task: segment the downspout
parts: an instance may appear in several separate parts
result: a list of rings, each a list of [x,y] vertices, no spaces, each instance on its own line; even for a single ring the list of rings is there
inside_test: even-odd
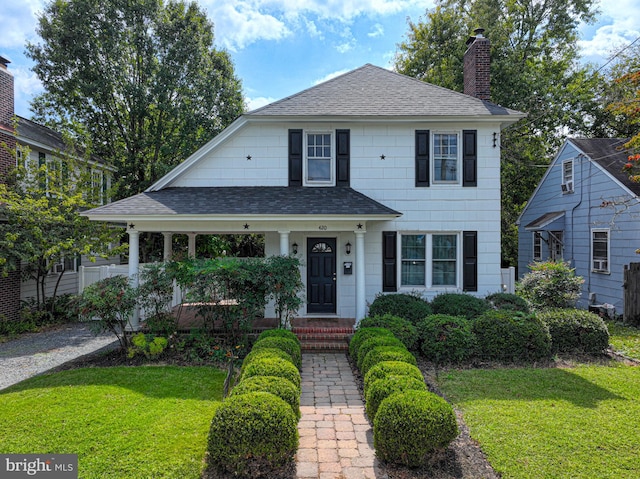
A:
[[[575,241],[574,214],[577,208],[581,206],[584,196],[584,191],[586,182],[583,173],[583,167],[585,159],[584,155],[580,154],[577,158],[580,164],[580,199],[578,203],[571,209],[571,256],[574,268],[576,262],[574,254],[575,248]],[[588,208],[588,225],[590,225],[590,208]],[[590,291],[590,273],[588,278],[589,282],[587,286],[587,291]],[[588,273],[591,269],[587,268]],[[591,164],[589,161],[589,165],[591,169]],[[588,265],[591,261],[587,261]],[[574,179],[574,183],[577,184],[577,183]],[[590,183],[589,184],[589,190],[590,188]],[[589,176],[591,172],[589,171]]]

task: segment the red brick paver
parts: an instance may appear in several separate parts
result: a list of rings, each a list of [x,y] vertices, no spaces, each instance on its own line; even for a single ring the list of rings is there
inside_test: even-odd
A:
[[[302,370],[301,419],[298,426],[300,437],[300,443],[296,458],[298,479],[379,479],[383,477],[378,469],[374,451],[372,430],[365,416],[364,405],[354,379],[350,366],[344,353],[316,353],[303,355]]]

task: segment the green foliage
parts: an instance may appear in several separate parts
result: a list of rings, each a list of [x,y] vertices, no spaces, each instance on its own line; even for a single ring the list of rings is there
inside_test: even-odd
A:
[[[521,297],[515,294],[507,293],[495,293],[486,297],[486,299],[491,305],[497,309],[502,309],[514,311],[520,311],[528,314],[530,310],[528,303]]]
[[[553,352],[578,352],[598,354],[603,352],[609,346],[609,335],[607,327],[602,318],[595,314],[585,310],[573,309],[550,309],[539,313],[538,317],[548,328],[551,336]]]
[[[214,48],[213,24],[198,4],[179,1],[136,0],[129,2],[86,0],[55,0],[47,4],[39,16],[37,32],[42,44],[27,44],[27,55],[35,62],[33,70],[45,86],[45,92],[35,99],[33,105],[37,120],[61,129],[69,128],[69,121],[77,122],[82,129],[90,134],[95,154],[117,167],[118,199],[141,192],[221,131],[243,112],[242,86],[235,74],[229,53]]]
[[[409,321],[414,325],[426,317],[432,314],[432,310],[428,302],[417,294],[408,294],[404,293],[392,294],[382,294],[377,294],[369,309],[369,316],[383,316],[388,314],[400,317]]]
[[[253,345],[252,351],[263,348],[275,348],[280,349],[287,353],[292,359],[295,366],[300,370],[301,368],[301,350],[298,341],[285,337],[279,337],[273,336],[261,339]]]
[[[396,346],[378,346],[367,353],[362,362],[360,369],[363,375],[366,375],[369,370],[378,363],[385,361],[402,361],[415,366],[417,362],[414,355],[405,348]]]
[[[469,358],[473,353],[474,346],[475,342],[473,333],[471,331],[471,324],[465,317],[444,315],[431,315],[417,325],[421,346],[421,351],[426,358],[437,363],[455,362],[461,362]]]
[[[429,455],[448,446],[458,434],[458,429],[455,414],[452,407],[444,399],[430,392],[409,390],[389,396],[381,403],[374,420],[374,447],[378,458],[384,461],[411,467],[417,467],[424,464]]]
[[[393,394],[410,390],[428,391],[424,380],[404,375],[395,376],[395,374],[372,382],[365,392],[366,406],[366,414],[372,422],[376,415],[378,409],[383,400]]]
[[[294,340],[299,346],[300,344],[299,338],[296,335],[296,334],[289,330],[280,328],[274,329],[268,329],[260,333],[257,339],[259,341],[265,338],[270,337],[282,337]]]
[[[382,316],[371,316],[363,318],[359,323],[358,328],[373,327],[381,327],[389,329],[408,349],[415,349],[417,342],[417,332],[415,326],[409,321],[400,317],[389,314],[386,314]]]
[[[295,366],[285,359],[270,357],[255,358],[245,367],[244,372],[241,377],[241,381],[254,376],[273,376],[282,377],[291,381],[299,390],[301,385],[301,379],[299,371]]]
[[[288,361],[295,366],[295,364],[291,356],[291,355],[279,348],[257,348],[251,350],[244,359],[242,365],[240,376],[242,376],[247,366],[253,361],[260,358],[277,358],[282,359]]]
[[[502,310],[492,310],[486,312],[472,323],[472,331],[476,337],[478,355],[481,359],[508,362],[530,362],[549,358],[551,354],[551,339],[547,327],[536,316]]]
[[[173,278],[166,268],[165,263],[149,263],[140,268],[138,292],[138,299],[140,306],[146,311],[146,327],[154,334],[159,334],[168,336],[176,331],[177,325],[177,315],[172,314],[172,304],[174,289]]]
[[[229,397],[216,409],[211,425],[208,441],[209,464],[215,469],[238,477],[277,477],[279,471],[292,463],[298,444],[297,419],[289,404],[273,394],[265,392],[253,392]]]
[[[349,346],[349,353],[351,357],[355,360],[357,360],[357,353],[359,348],[362,343],[368,339],[375,337],[383,336],[390,337],[394,337],[393,333],[389,330],[385,328],[377,327],[368,327],[366,328],[360,328],[355,332],[350,341]]]
[[[130,345],[128,336],[125,331],[130,324],[130,318],[136,306],[137,295],[135,289],[130,286],[128,277],[121,276],[114,276],[96,282],[85,288],[78,302],[78,311],[80,317],[98,330],[109,331],[115,334],[119,341],[123,352],[128,351]]]
[[[574,307],[580,295],[584,278],[575,275],[575,269],[570,268],[568,263],[562,262],[548,261],[546,262],[536,262],[529,265],[530,272],[524,275],[516,285],[516,293],[529,302],[534,309],[555,308],[565,308]]]
[[[468,319],[474,319],[489,309],[489,306],[485,300],[468,294],[458,293],[446,293],[438,295],[434,298],[431,304],[435,314],[441,314],[453,316],[462,316]]]
[[[270,298],[274,300],[276,314],[279,319],[280,328],[290,328],[291,324],[291,319],[303,303],[303,301],[299,294],[302,290],[304,286],[300,275],[300,260],[292,256],[272,256],[266,260],[266,266],[268,270],[267,279],[271,295]]]
[[[377,335],[363,341],[356,353],[356,363],[359,368],[362,368],[362,364],[367,354],[376,347],[383,346],[393,346],[405,348],[404,344],[399,339],[394,336]]]
[[[252,392],[265,392],[273,394],[283,400],[290,405],[296,417],[296,421],[300,419],[300,390],[290,381],[282,377],[266,376],[253,376],[243,380],[232,389],[231,396],[245,394]]]
[[[155,359],[164,351],[167,346],[168,342],[167,338],[150,335],[146,335],[143,333],[137,333],[131,337],[131,345],[128,350],[127,355],[129,358],[133,358],[137,354],[143,354],[148,359]]]
[[[365,391],[367,391],[370,385],[377,380],[392,376],[406,376],[414,378],[424,382],[424,378],[421,371],[417,366],[401,361],[384,361],[376,364],[364,375],[363,386]]]

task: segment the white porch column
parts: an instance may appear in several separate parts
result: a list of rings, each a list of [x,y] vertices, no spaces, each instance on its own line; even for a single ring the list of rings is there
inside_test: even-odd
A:
[[[128,274],[130,285],[135,288],[139,285],[139,231],[132,229],[127,231],[129,238],[129,253]],[[136,307],[131,318],[130,325],[132,330],[135,331],[139,329],[139,309]]]
[[[289,255],[289,237],[290,231],[278,231],[278,232],[280,236],[280,255],[287,256]]]
[[[188,256],[194,258],[195,258],[196,254],[196,238],[197,234],[195,233],[189,233],[187,234],[188,238]]]
[[[355,259],[356,293],[356,325],[365,317],[366,307],[366,294],[365,271],[365,231],[358,230],[354,232],[355,234]]]
[[[164,242],[163,259],[166,261],[170,260],[172,256],[173,252],[172,251],[172,240],[173,234],[171,233],[164,233],[163,231]]]

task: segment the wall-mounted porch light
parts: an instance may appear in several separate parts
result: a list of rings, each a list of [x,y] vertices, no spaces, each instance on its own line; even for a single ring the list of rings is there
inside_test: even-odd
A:
[[[292,245],[292,250],[294,255],[297,255],[298,253],[298,244],[294,242]]]
[[[350,255],[352,246],[350,242],[347,242],[345,246],[345,251],[347,255]]]

